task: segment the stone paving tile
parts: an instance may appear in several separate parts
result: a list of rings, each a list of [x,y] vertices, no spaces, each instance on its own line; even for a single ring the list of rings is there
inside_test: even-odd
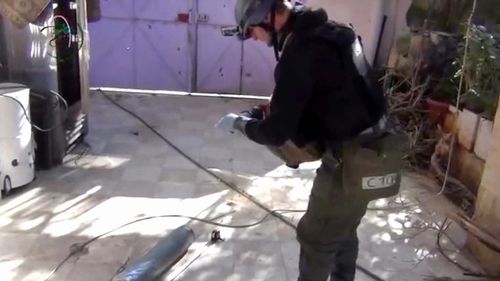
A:
[[[22,259],[14,259],[6,261],[0,261],[0,275],[2,280],[29,281],[37,281],[44,280],[48,277],[52,270],[60,261],[58,260],[49,260],[45,259],[41,260],[33,259],[29,258],[29,259],[24,258]],[[51,277],[50,281],[66,281],[72,279],[68,279],[68,273],[73,269],[73,264],[69,263],[64,266]]]
[[[78,262],[68,274],[67,280],[76,281],[93,281],[102,280],[104,281],[111,280],[113,276],[115,276],[117,271],[122,265],[122,263],[101,263],[93,262],[89,263],[83,262]]]
[[[254,222],[266,213],[213,176],[203,171],[184,158],[141,124],[97,95],[92,95],[93,112],[89,134],[86,139],[91,146],[85,155],[70,154],[64,164],[49,171],[39,171],[35,182],[19,190],[0,204],[0,276],[2,281],[42,280],[69,251],[70,246],[135,220],[134,224],[121,228],[90,245],[89,252],[68,262],[52,280],[109,280],[126,259],[136,260],[173,229],[189,221],[185,218],[154,218],[138,221],[151,216],[179,214],[212,218],[219,223],[238,225]],[[213,125],[223,114],[244,110],[257,102],[183,97],[114,95],[117,100],[135,111],[194,159],[228,182],[242,188],[270,208],[305,210],[317,163],[308,163],[295,170],[286,167],[266,149],[237,135],[229,136],[214,129]],[[460,277],[462,273],[435,253],[435,230],[416,234],[401,226],[417,226],[423,222],[439,223],[443,219],[442,214],[454,208],[447,200],[431,195],[437,192],[433,182],[422,176],[410,174],[403,178],[402,197],[409,201],[424,200],[419,212],[368,212],[359,230],[360,244],[359,264],[387,280],[421,280],[426,276]],[[164,278],[177,274],[202,251],[200,256],[175,280],[227,281],[270,280],[296,280],[299,246],[292,228],[273,218],[253,228],[243,229],[219,227],[225,241],[204,249],[214,226],[194,221],[190,223],[196,234],[196,241],[186,255]],[[465,241],[460,231],[451,229],[449,235],[451,241],[442,243],[462,262],[473,268],[478,268],[463,248]],[[285,217],[296,225],[303,213],[285,213]],[[359,271],[356,281],[373,280]],[[378,208],[391,204],[390,200],[376,202]]]
[[[35,234],[14,233],[2,232],[0,235],[0,260],[10,260],[23,259],[33,246],[39,235]]]

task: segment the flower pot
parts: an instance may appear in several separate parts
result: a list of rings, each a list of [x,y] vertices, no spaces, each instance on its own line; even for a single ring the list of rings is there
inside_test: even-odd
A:
[[[480,120],[479,115],[467,109],[463,109],[459,114],[458,123],[458,140],[461,146],[465,148],[466,150],[471,151],[474,147],[474,142],[475,142]]]
[[[447,115],[449,111],[449,104],[445,102],[438,101],[431,98],[426,98],[426,104],[429,115],[429,117],[432,121],[437,123],[443,126]]]
[[[457,133],[458,127],[458,121],[459,113],[460,111],[454,106],[449,104],[449,108],[447,114],[446,114],[444,123],[442,127],[443,131],[446,133]]]
[[[493,136],[493,122],[481,117],[479,123],[477,135],[474,147],[474,152],[480,159],[485,160],[487,159],[488,155],[490,149]]]

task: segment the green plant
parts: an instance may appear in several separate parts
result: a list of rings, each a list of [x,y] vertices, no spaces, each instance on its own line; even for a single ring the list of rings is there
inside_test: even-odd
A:
[[[439,31],[451,33],[459,33],[462,23],[466,22],[472,7],[473,0],[413,0],[406,15],[407,26],[414,30],[422,30]],[[477,0],[477,4],[476,11],[473,18],[473,23],[485,25],[490,27],[500,23],[500,10],[498,7],[498,0]]]
[[[457,32],[461,23],[465,21],[471,8],[472,1],[468,0],[413,0],[411,5],[407,13],[406,18],[408,27],[414,30],[430,30],[448,32],[452,33]]]
[[[411,30],[416,31],[407,36],[399,38],[397,46],[401,55],[409,54],[411,58],[408,73],[418,73],[417,84],[430,79],[426,95],[434,99],[456,105],[459,89],[461,90],[460,106],[482,114],[487,118],[492,119],[496,111],[500,90],[500,10],[495,5],[498,0],[413,0],[407,15],[407,23]],[[463,59],[466,51],[467,58],[464,65]],[[465,51],[466,40],[469,45]],[[420,40],[412,40],[419,36]]]
[[[487,30],[484,26],[472,25],[470,32],[470,39],[468,51],[465,48],[464,43],[459,44],[458,55],[454,63],[457,68],[457,72],[453,78],[457,84],[458,77],[464,73],[463,85],[462,100],[466,107],[474,111],[483,113],[486,118],[492,119],[496,111],[500,89],[500,29],[498,25],[493,31]],[[466,51],[467,51],[467,61],[464,65],[461,59]]]

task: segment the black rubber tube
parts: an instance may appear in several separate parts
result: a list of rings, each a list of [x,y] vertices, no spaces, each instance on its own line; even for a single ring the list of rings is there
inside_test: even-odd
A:
[[[97,91],[113,104],[119,108],[126,112],[138,120],[148,128],[168,145],[176,151],[194,165],[213,177],[225,185],[248,199],[257,206],[264,210],[269,214],[275,217],[292,228],[296,229],[295,225],[282,215],[278,213],[273,211],[267,207],[254,197],[236,185],[218,176],[215,172],[211,171],[192,158],[179,148],[175,145],[167,138],[154,128],[150,125],[142,118],[138,115],[132,111],[123,106],[104,93],[104,91],[98,88]],[[386,281],[379,277],[368,269],[356,263],[356,268],[372,278],[377,281]]]
[[[136,262],[132,264],[121,273],[111,280],[115,281],[151,281],[156,280],[165,272],[169,270],[183,257],[194,240],[194,232],[188,226],[181,226],[164,238],[159,241],[149,252]]]
[[[378,38],[376,50],[373,61],[373,66],[375,69],[375,67],[377,63],[380,51],[380,49],[387,21],[388,18],[387,15],[385,15],[383,16],[383,20],[381,26],[381,27]]]

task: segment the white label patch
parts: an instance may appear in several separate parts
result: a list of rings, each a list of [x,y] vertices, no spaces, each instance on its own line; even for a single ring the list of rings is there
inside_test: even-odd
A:
[[[398,177],[397,173],[394,173],[382,176],[364,177],[362,179],[362,189],[367,190],[386,188],[395,185],[397,182],[397,177]]]

